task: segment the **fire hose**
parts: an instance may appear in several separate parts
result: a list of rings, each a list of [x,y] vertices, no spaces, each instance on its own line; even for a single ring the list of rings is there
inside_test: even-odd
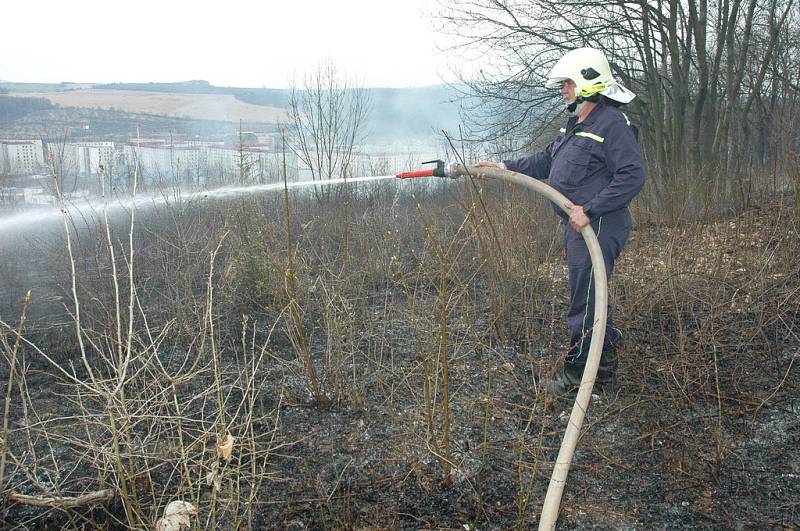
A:
[[[607,317],[607,278],[601,248],[590,223],[580,230],[589,251],[593,270],[595,295],[593,331],[587,361],[583,375],[553,470],[543,505],[538,530],[554,530],[557,522],[561,500],[584,418],[590,401],[600,360],[605,333]],[[436,163],[436,168],[420,170],[398,174],[397,178],[404,179],[430,176],[456,178],[463,176],[483,176],[522,186],[544,196],[568,214],[568,198],[544,182],[512,171],[459,164],[445,165],[443,161],[428,161],[422,164]]]

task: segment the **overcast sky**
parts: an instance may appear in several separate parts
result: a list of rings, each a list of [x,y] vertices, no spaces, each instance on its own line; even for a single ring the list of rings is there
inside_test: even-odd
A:
[[[429,85],[452,79],[445,54],[439,53],[429,14],[437,10],[437,0],[230,0],[209,2],[180,0],[8,0],[0,6],[3,22],[0,32],[0,80],[23,82],[166,82],[203,79],[219,86],[286,88],[329,57],[345,73],[365,86],[405,87]]]

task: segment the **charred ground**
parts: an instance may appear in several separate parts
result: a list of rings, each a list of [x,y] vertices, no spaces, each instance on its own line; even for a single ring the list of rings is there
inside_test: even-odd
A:
[[[361,189],[327,204],[292,196],[289,226],[283,201],[273,197],[205,206],[177,204],[141,218],[133,228],[135,298],[131,343],[127,344],[127,223],[113,226],[123,330],[117,333],[112,262],[101,223],[78,220],[75,252],[86,365],[75,339],[75,310],[61,233],[3,243],[4,322],[17,328],[25,289],[34,289],[21,344],[8,326],[3,330],[3,382],[15,351],[3,520],[8,529],[148,527],[154,525],[168,502],[183,498],[198,507],[195,528],[312,529],[486,529],[531,528],[536,522],[572,402],[545,403],[540,378],[555,368],[563,351],[566,278],[560,259],[559,229],[541,201],[517,190],[489,184],[481,203],[471,188],[417,189],[414,198],[389,185]],[[619,263],[612,284],[616,323],[626,332],[617,389],[593,398],[564,495],[559,529],[797,528],[800,475],[798,396],[800,218],[794,196],[773,196],[756,207],[708,220],[667,226],[641,219]],[[114,499],[93,508],[47,509],[14,502],[14,494],[74,496],[111,488]],[[119,375],[118,352],[131,353],[123,393],[112,392]],[[230,461],[216,453],[226,432],[236,439]]]

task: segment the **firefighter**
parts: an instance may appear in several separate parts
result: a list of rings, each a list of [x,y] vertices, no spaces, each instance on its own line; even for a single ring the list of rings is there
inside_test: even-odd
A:
[[[564,244],[569,272],[570,302],[567,319],[571,335],[570,344],[563,365],[547,386],[547,392],[555,397],[573,392],[579,385],[587,359],[594,318],[594,291],[591,258],[580,230],[588,224],[592,225],[601,246],[608,279],[629,235],[632,223],[629,204],[642,188],[645,180],[644,162],[638,139],[638,130],[620,108],[635,98],[634,94],[614,79],[608,62],[603,52],[592,48],[579,48],[568,52],[558,61],[550,72],[545,87],[559,89],[570,116],[557,137],[543,150],[515,160],[506,160],[501,163],[482,161],[475,166],[506,169],[544,180],[568,198],[569,216],[556,206],[556,211],[564,220]],[[618,363],[616,349],[622,339],[622,333],[613,326],[611,306],[609,299],[607,326],[596,385],[607,386],[613,383]]]

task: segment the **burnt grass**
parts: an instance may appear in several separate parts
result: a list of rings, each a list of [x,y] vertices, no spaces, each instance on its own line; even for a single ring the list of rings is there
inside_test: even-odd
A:
[[[154,357],[143,348],[142,374],[130,375],[129,400],[164,417],[132,422],[135,480],[141,527],[153,527],[169,500],[193,500],[200,510],[193,527],[208,528],[214,487],[201,481],[187,482],[184,471],[201,479],[212,462],[223,466],[216,529],[527,529],[535,527],[573,401],[546,401],[541,381],[557,368],[564,345],[567,283],[559,251],[558,228],[541,202],[524,194],[509,199],[507,190],[486,200],[513,203],[487,227],[478,210],[469,211],[469,190],[434,190],[400,197],[387,185],[379,194],[350,197],[347,244],[340,229],[341,205],[293,198],[294,264],[302,331],[320,382],[322,400],[314,394],[293,321],[286,270],[287,242],[281,201],[258,201],[198,211],[189,205],[151,216],[137,228],[140,302],[152,333],[168,329],[156,350],[168,372],[180,373],[183,361],[198,362],[196,371],[174,389],[194,442],[184,468],[179,448],[164,449],[175,415],[153,397],[168,385],[151,367]],[[558,529],[793,529],[800,526],[800,381],[797,368],[800,356],[800,218],[794,197],[776,197],[735,214],[673,226],[640,222],[615,270],[611,288],[616,325],[624,331],[617,385],[592,397],[562,500]],[[54,363],[84,382],[89,378],[77,348],[62,238],[40,236],[4,244],[4,322],[18,326],[23,289],[35,289],[24,336],[52,358],[49,362],[27,343],[20,346],[18,364],[26,385],[13,384],[2,521],[5,529],[120,529],[128,526],[118,469],[101,459],[111,448],[106,402],[81,391]],[[101,237],[86,238],[76,252],[88,337],[111,338],[109,262]],[[217,344],[226,416],[236,441],[230,462],[215,457],[215,371],[204,328],[210,254],[221,241],[212,276]],[[105,488],[115,490],[114,500],[94,507],[46,508],[15,502],[10,494],[75,496]],[[446,476],[443,366],[440,345],[442,326],[447,331],[450,475]],[[5,327],[1,376],[6,383],[15,336]],[[255,400],[244,417],[245,380],[252,382]],[[89,353],[89,362],[100,373],[105,362],[100,349]],[[246,379],[244,367],[261,353],[264,361]]]

